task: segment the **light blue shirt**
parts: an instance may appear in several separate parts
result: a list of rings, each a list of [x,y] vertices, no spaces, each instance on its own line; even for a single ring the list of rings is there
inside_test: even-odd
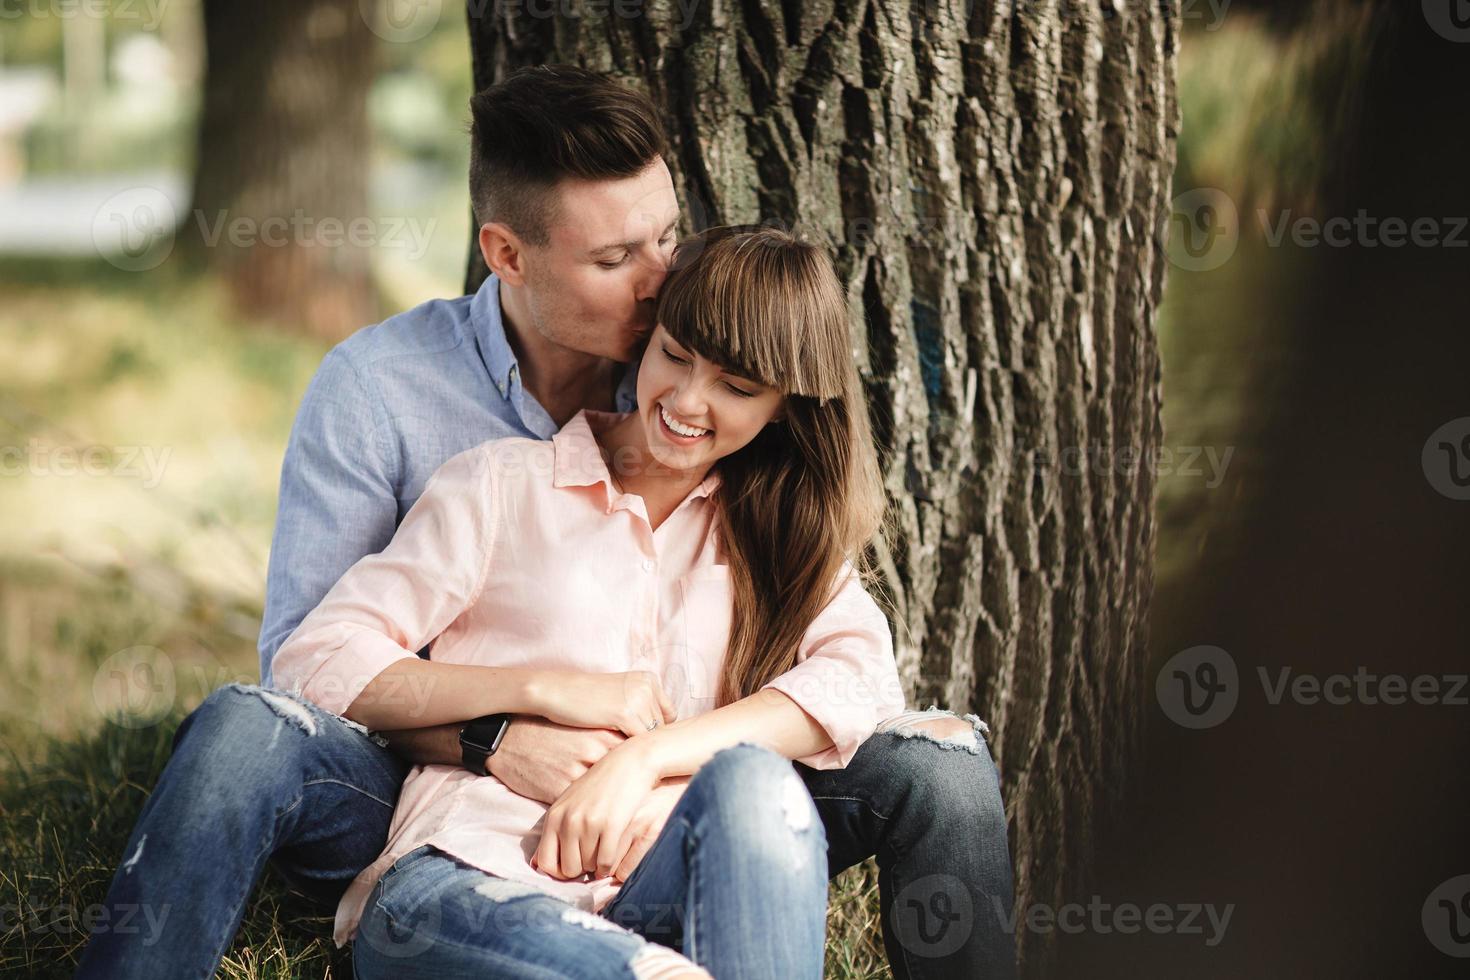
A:
[[[488,440],[514,436],[550,439],[558,426],[522,384],[516,358],[507,340],[500,307],[498,278],[492,274],[473,296],[431,301],[357,332],[328,353],[306,391],[292,429],[283,462],[278,511],[269,561],[263,624],[258,644],[263,685],[271,682],[270,662],[278,648],[348,568],[366,555],[381,552],[435,470],[450,457]],[[618,412],[636,409],[637,358],[627,368],[615,397]]]

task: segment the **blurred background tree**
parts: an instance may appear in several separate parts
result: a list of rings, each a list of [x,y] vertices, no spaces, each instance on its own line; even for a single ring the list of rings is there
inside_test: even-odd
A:
[[[328,339],[338,339],[381,317],[370,269],[370,238],[347,233],[368,211],[369,132],[367,103],[375,71],[375,39],[355,0],[203,0],[205,67],[190,215],[184,226],[197,257],[227,283],[239,312],[292,325]],[[279,238],[280,247],[257,247],[262,236]]]

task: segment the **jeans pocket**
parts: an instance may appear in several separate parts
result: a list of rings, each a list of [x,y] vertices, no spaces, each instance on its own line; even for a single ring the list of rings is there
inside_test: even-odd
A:
[[[374,888],[376,895],[368,900],[381,903],[386,897],[394,878],[398,876],[403,870],[431,856],[436,851],[431,845],[425,844],[399,857],[379,878]]]

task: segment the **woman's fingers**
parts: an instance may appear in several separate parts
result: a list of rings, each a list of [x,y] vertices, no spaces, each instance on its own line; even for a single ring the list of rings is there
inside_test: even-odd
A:
[[[545,871],[551,875],[556,873],[558,859],[558,838],[556,834],[551,832],[545,832],[538,848],[533,857],[533,863],[537,870]]]
[[[624,882],[651,848],[657,836],[646,833],[638,833],[633,835],[631,842],[612,873],[615,879],[620,882]]]
[[[605,833],[602,837],[597,852],[597,867],[595,872],[599,878],[612,874],[620,864],[622,858],[632,843],[633,829],[631,824],[620,834]]]
[[[580,877],[583,872],[583,865],[581,855],[582,840],[578,835],[568,832],[564,829],[561,835],[559,870],[563,878],[572,879]]]

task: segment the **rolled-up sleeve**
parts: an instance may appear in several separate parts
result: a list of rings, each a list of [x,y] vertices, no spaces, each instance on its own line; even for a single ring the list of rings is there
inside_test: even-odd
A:
[[[384,550],[362,558],[350,567],[279,648],[272,663],[275,687],[300,694],[328,711],[342,715],[368,684],[393,662],[408,658],[439,635],[475,601],[482,587],[494,538],[494,498],[492,454],[479,446],[451,458],[436,471]]]
[[[861,745],[883,721],[904,711],[904,698],[894,656],[891,630],[882,611],[865,589],[849,562],[841,574],[843,586],[808,628],[799,647],[796,666],[763,686],[784,692],[823,727],[834,743],[830,749],[794,760],[814,769],[845,768]]]

